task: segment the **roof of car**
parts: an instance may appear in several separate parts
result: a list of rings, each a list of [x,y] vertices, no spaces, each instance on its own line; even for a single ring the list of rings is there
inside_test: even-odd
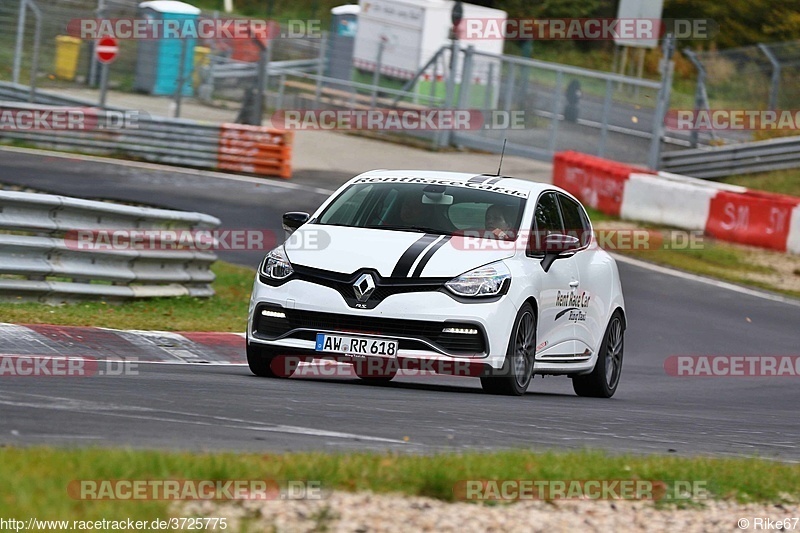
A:
[[[531,181],[505,176],[499,176],[492,174],[482,174],[428,170],[386,170],[382,169],[365,172],[354,178],[367,177],[377,178],[382,177],[393,177],[444,179],[460,182],[476,182],[500,186],[506,188],[529,192],[534,198],[541,192],[548,189],[560,189],[549,184]]]

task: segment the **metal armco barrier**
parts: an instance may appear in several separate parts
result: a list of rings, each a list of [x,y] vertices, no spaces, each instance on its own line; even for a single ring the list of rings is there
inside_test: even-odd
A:
[[[131,246],[118,243],[114,246],[85,245],[80,239],[81,232],[124,230],[122,234],[134,230],[195,231],[212,230],[220,225],[219,219],[205,214],[121,205],[46,194],[0,191],[0,299],[14,301],[19,299],[55,302],[83,299],[130,299],[179,296],[209,297],[214,294],[211,284],[215,277],[208,267],[217,259],[213,252],[186,249],[175,250],[168,246]]]
[[[38,126],[21,128],[14,124],[11,117],[22,112],[43,112],[64,108],[33,104],[11,103],[0,103],[0,141],[9,140],[19,141],[45,148],[99,154],[123,155],[145,161],[201,168],[224,169],[285,178],[291,178],[291,144],[294,134],[268,128],[228,124],[218,125],[189,120],[143,116],[130,111],[111,110],[105,111],[89,107],[78,106],[71,108],[84,112],[87,126],[79,129],[55,129]]]
[[[660,171],[657,175],[629,167],[625,175],[625,165],[574,152],[559,152],[555,158],[553,181],[557,185],[567,190],[587,204],[606,213],[626,219],[667,225],[689,230],[700,230],[717,239],[781,251],[800,254],[800,198],[751,190],[744,187],[722,184]]]
[[[800,136],[795,136],[719,147],[663,152],[660,169],[667,171],[686,174],[699,178],[713,178],[800,167]]]

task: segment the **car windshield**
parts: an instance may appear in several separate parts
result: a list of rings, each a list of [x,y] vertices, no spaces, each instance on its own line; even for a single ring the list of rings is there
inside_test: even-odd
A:
[[[503,193],[456,185],[435,185],[422,183],[372,182],[353,184],[340,194],[323,212],[317,220],[317,224],[441,234],[447,235],[460,234],[507,240],[514,240],[518,232],[525,203],[525,198]]]

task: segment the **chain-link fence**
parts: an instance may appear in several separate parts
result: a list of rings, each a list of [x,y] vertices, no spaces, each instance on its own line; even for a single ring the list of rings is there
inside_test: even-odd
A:
[[[475,131],[457,132],[454,136],[456,143],[475,148],[499,148],[507,140],[507,150],[512,153],[546,159],[559,150],[574,150],[639,164],[648,164],[651,141],[658,132],[658,109],[660,82],[572,67],[516,57],[467,52],[461,76],[465,81],[458,98],[459,104],[482,109],[487,127]],[[505,128],[496,126],[502,110],[516,110],[522,120]]]
[[[706,73],[705,86],[711,108],[730,109],[744,108],[749,109],[788,109],[800,103],[800,41],[767,44],[715,51],[695,52]]]
[[[41,13],[41,29],[38,46],[38,63],[35,77],[37,86],[42,87],[99,83],[99,70],[92,60],[94,42],[89,40],[68,40],[68,27],[71,21],[95,19],[99,17],[118,18],[132,18],[136,16],[139,2],[134,0],[105,0],[103,10],[98,12],[98,0],[71,0],[67,2],[52,0],[31,0],[25,4],[34,6],[24,10],[24,30],[20,42],[22,54],[16,54],[18,41],[18,21],[21,15],[20,6],[23,0],[3,0],[0,4],[0,79],[26,84],[30,82],[36,47],[36,7]],[[132,90],[137,59],[137,43],[133,41],[121,41],[117,58],[111,68],[111,82],[114,87]]]
[[[481,116],[478,127],[446,132],[439,130],[391,131],[389,135],[411,135],[437,148],[450,145],[499,152],[507,140],[507,152],[547,160],[557,151],[571,149],[629,162],[654,166],[661,144],[664,110],[669,98],[669,76],[665,70],[662,82],[488,52],[462,42],[453,58],[451,45],[430,49],[403,35],[360,34],[361,48],[356,52],[333,24],[328,32],[293,33],[281,27],[264,51],[253,39],[174,39],[170,46],[157,46],[153,40],[120,39],[118,59],[109,66],[109,88],[168,96],[179,91],[175,65],[183,64],[184,94],[209,103],[223,100],[242,107],[241,120],[252,120],[258,113],[246,112],[249,103],[263,102],[264,118],[276,110],[349,110],[394,109],[417,111],[435,109],[468,110]],[[139,0],[103,0],[99,11],[97,0],[7,0],[0,3],[0,79],[11,80],[17,72],[20,83],[28,83],[35,45],[35,15],[28,8],[19,64],[15,67],[16,32],[21,3],[33,3],[42,11],[37,82],[37,87],[97,87],[100,69],[93,57],[93,40],[64,39],[76,19],[121,19],[151,16],[139,7]],[[221,17],[218,13],[197,12],[197,21]],[[165,72],[169,83],[159,85],[154,79]]]

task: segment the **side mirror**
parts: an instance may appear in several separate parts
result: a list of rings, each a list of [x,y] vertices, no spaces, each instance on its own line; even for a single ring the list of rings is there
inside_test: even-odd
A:
[[[554,261],[559,258],[567,256],[571,252],[577,250],[581,245],[580,239],[573,236],[561,234],[550,234],[545,239],[545,255],[541,262],[541,266],[545,272],[548,272]]]
[[[283,229],[290,234],[295,231],[310,219],[310,214],[303,212],[288,212],[283,215],[282,220]]]

